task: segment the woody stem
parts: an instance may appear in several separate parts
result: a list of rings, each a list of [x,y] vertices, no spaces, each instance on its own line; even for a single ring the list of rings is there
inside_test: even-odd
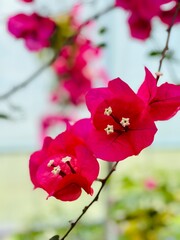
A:
[[[92,201],[86,206],[84,208],[82,211],[82,212],[72,224],[71,222],[71,225],[69,229],[67,231],[62,238],[58,239],[60,240],[64,240],[74,228],[80,220],[91,206],[97,201],[98,201],[100,195],[108,180],[114,171],[115,171],[118,164],[118,162],[116,162],[113,167],[112,167],[107,175],[104,179],[101,179],[101,186],[99,190]]]
[[[171,23],[167,29],[167,36],[165,46],[163,50],[162,49],[161,57],[159,61],[158,73],[159,71],[160,73],[162,66],[163,62],[166,56],[166,54],[169,49],[169,45],[171,33],[173,27],[178,14],[180,10],[180,0],[178,0],[177,6],[174,14],[172,18],[172,19]],[[158,81],[160,77],[160,75],[157,75],[156,80]]]

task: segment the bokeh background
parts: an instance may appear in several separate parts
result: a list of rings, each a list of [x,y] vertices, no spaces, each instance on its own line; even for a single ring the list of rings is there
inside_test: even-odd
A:
[[[180,113],[167,122],[157,123],[159,129],[152,146],[142,152],[140,156],[129,158],[121,163],[99,200],[84,217],[83,221],[68,239],[97,239],[114,240],[118,239],[127,240],[131,239],[136,240],[180,239],[180,208],[179,204],[180,198],[180,178],[179,174],[180,166]],[[57,233],[64,232],[69,225],[69,221],[74,220],[82,210],[85,203],[90,201],[91,197],[85,196],[73,203],[63,203],[54,199],[46,199],[46,194],[41,190],[33,191],[33,187],[29,179],[28,162],[30,154],[41,146],[42,142],[41,135],[41,120],[45,114],[57,113],[57,107],[53,106],[49,100],[49,93],[55,80],[53,70],[48,68],[28,85],[7,99],[0,101],[0,112],[9,117],[0,120],[0,240],[33,240],[48,239]],[[158,20],[154,20],[153,25],[154,29],[151,39],[144,42],[132,39],[130,36],[126,21],[127,13],[120,9],[116,9],[97,19],[98,28],[106,27],[107,31],[101,38],[106,44],[102,61],[108,73],[109,79],[119,77],[128,83],[136,91],[144,79],[144,66],[148,67],[154,74],[157,70],[160,56],[150,56],[150,52],[160,50],[164,47],[167,34],[166,29]],[[48,55],[41,56],[27,51],[22,41],[17,41],[7,32],[6,23],[8,17],[18,12],[31,12],[36,9],[53,14],[68,12],[76,1],[38,1],[34,7],[16,0],[1,0],[0,17],[0,95],[26,79],[48,60]],[[179,84],[180,80],[179,64],[180,58],[179,40],[180,36],[180,26],[176,25],[173,29],[170,48],[174,55],[174,59],[164,61],[162,82],[166,81]],[[112,1],[95,0],[97,1],[84,1],[86,12],[84,19],[95,14],[113,3]],[[83,106],[76,109],[77,117],[89,115]],[[107,172],[107,166],[102,162],[102,176]],[[63,131],[60,126],[55,132]],[[100,185],[95,182],[95,190]],[[95,42],[100,39],[95,35]]]

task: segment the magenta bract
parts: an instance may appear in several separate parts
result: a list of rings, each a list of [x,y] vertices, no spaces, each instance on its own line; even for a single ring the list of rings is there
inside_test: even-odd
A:
[[[34,1],[35,0],[19,0],[26,3],[30,3]]]
[[[84,143],[81,138],[75,135],[74,130],[77,126],[71,127],[69,126],[67,130],[59,135],[54,139],[49,137],[45,138],[43,148],[39,151],[36,152],[31,155],[29,165],[30,172],[30,176],[35,188],[42,188],[48,193],[48,197],[53,196],[58,199],[64,201],[71,201],[75,200],[80,196],[83,188],[88,194],[93,194],[93,190],[91,186],[93,182],[97,177],[99,172],[99,165],[96,159]]]
[[[17,38],[21,38],[24,39],[26,47],[30,50],[33,51],[38,51],[42,49],[42,48],[49,47],[50,45],[50,39],[52,36],[54,32],[56,26],[53,20],[49,19],[51,18],[41,16],[36,13],[35,13],[28,15],[21,13],[16,15],[9,18],[8,20],[7,27],[9,32]]]
[[[178,1],[170,0],[156,0],[152,2],[152,0],[128,0],[130,1],[124,0],[116,0],[115,5],[115,6],[120,7],[124,9],[130,13],[129,16],[128,23],[130,28],[131,36],[138,39],[142,40],[146,40],[150,36],[152,25],[152,21],[154,17],[159,17],[161,21],[167,24],[171,24],[173,16],[174,16],[175,12],[176,6],[168,10],[163,10],[162,8],[164,4],[177,2]],[[175,23],[176,23],[180,22],[180,14],[179,14],[176,19]]]
[[[84,97],[87,92],[92,86],[92,80],[96,78],[96,71],[94,71],[92,64],[99,59],[101,51],[98,47],[94,46],[91,41],[79,35],[75,40],[74,44],[70,46],[63,47],[56,61],[54,62],[53,67],[60,79],[60,86],[57,90],[57,95],[56,99],[59,100],[62,95],[62,91],[65,90],[68,94],[71,102],[76,105],[84,101]],[[58,93],[60,97],[58,99]]]
[[[90,147],[98,158],[108,161],[120,161],[130,156],[139,154],[141,150],[148,146],[153,142],[154,136],[157,130],[153,120],[150,115],[146,110],[145,104],[132,90],[127,84],[118,78],[109,82],[109,83],[107,88],[98,88],[90,90],[86,96],[86,100],[88,108],[91,113],[92,120],[84,120],[81,124],[81,129],[85,125],[89,135],[88,140],[87,140]]]
[[[146,67],[146,74],[144,82],[143,82],[138,91],[138,95],[147,105],[148,110],[155,121],[160,120],[167,120],[171,118],[179,111],[180,107],[180,86],[174,85],[176,84],[165,83],[159,86],[157,86],[157,82],[156,80],[149,70]]]

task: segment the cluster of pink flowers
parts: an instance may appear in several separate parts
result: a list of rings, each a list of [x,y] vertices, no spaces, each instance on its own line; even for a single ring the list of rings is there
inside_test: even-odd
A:
[[[150,37],[152,26],[152,20],[156,17],[157,17],[164,23],[170,25],[172,21],[173,16],[177,7],[175,6],[179,3],[178,2],[177,0],[159,0],[155,1],[147,0],[129,0],[131,1],[123,0],[116,0],[116,1],[115,5],[124,9],[129,12],[128,24],[129,24],[131,35],[132,37],[143,40],[144,40]],[[162,9],[164,4],[171,4],[170,9],[166,10]],[[176,19],[176,23],[180,21],[180,13]]]
[[[93,45],[92,41],[87,39],[82,36],[77,36],[75,40],[72,45],[64,46],[61,50],[57,59],[53,65],[55,71],[59,78],[58,86],[53,94],[53,100],[60,101],[62,100],[63,92],[68,94],[67,98],[74,104],[76,105],[84,101],[84,96],[87,91],[92,87],[92,80],[97,78],[97,72],[99,71],[94,71],[91,65],[101,57],[101,49]]]
[[[157,131],[155,121],[160,120],[167,120],[174,116],[180,108],[180,87],[173,84],[165,83],[157,87],[157,81],[147,68],[146,71],[145,79],[136,94],[126,83],[119,78],[109,81],[108,86],[101,88],[96,88],[89,90],[86,96],[86,104],[92,116],[88,119],[82,119],[76,122],[73,126],[67,125],[67,130],[57,136],[54,140],[48,137],[46,138],[42,149],[31,155],[30,160],[30,171],[31,179],[35,187],[43,188],[48,194],[48,196],[52,196],[63,201],[71,201],[76,199],[80,196],[82,188],[89,194],[93,193],[91,185],[97,178],[99,171],[99,167],[97,158],[107,161],[116,162],[123,160],[128,157],[133,155],[137,155],[145,148],[152,144],[155,135]]]
[[[85,102],[85,93],[92,87],[96,80],[101,80],[106,81],[107,76],[105,71],[102,66],[100,66],[99,61],[102,56],[102,52],[101,48],[93,44],[92,40],[80,30],[81,22],[78,18],[82,9],[81,5],[77,3],[68,14],[61,15],[53,20],[48,17],[41,16],[37,13],[26,14],[20,13],[9,18],[7,24],[8,31],[17,39],[23,39],[28,50],[33,51],[40,51],[45,48],[51,48],[54,52],[59,54],[52,66],[53,69],[56,74],[58,80],[51,94],[50,98],[53,104],[57,104],[61,103],[68,104],[77,105]],[[44,117],[41,126],[43,137],[47,133],[49,128],[54,124],[61,123],[63,118],[63,112],[58,116],[56,113],[53,117],[48,115]],[[73,37],[73,41],[67,44],[69,37]],[[31,2],[33,1],[27,0],[23,2]],[[91,20],[87,25],[91,25]]]

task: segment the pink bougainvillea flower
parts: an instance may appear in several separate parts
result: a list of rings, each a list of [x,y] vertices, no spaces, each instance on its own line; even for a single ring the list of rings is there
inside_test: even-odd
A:
[[[135,38],[143,40],[147,39],[150,35],[151,31],[151,25],[150,21],[144,18],[139,17],[138,15],[133,13],[133,15],[132,13],[128,20],[129,25],[131,34],[132,37]]]
[[[96,88],[89,91],[86,97],[87,106],[91,114],[92,121],[90,120],[84,120],[80,125],[81,129],[85,124],[84,130],[88,132],[89,136],[86,138],[90,147],[97,157],[107,161],[120,161],[132,155],[136,155],[153,142],[154,136],[157,130],[153,120],[150,115],[146,110],[145,104],[132,90],[127,84],[118,78],[109,82],[108,87],[106,88]]]
[[[121,7],[132,12],[132,13],[136,13],[140,15],[139,16],[145,19],[152,19],[152,17],[156,16],[159,14],[160,8],[161,5],[171,1],[172,0],[157,0],[153,2],[153,5],[151,0],[129,0],[131,1],[123,0],[116,0],[115,6],[116,5],[117,7]],[[148,8],[148,12],[147,10]]]
[[[55,71],[59,77],[59,82],[60,86],[56,94],[56,99],[58,100],[57,95],[62,96],[62,92],[64,88],[68,92],[70,100],[73,104],[78,104],[84,101],[84,97],[86,93],[92,86],[92,80],[97,78],[97,73],[98,71],[94,71],[93,63],[99,59],[101,55],[101,51],[99,47],[94,46],[91,41],[79,35],[75,40],[74,45],[65,46],[61,51],[59,56],[53,65]]]
[[[168,11],[165,11],[161,9],[164,4],[168,3],[172,3],[175,1],[173,0],[157,0],[153,2],[153,5],[151,0],[129,0],[131,1],[123,0],[116,0],[115,5],[115,6],[120,7],[124,9],[130,13],[129,15],[128,22],[130,28],[131,36],[138,39],[145,40],[149,37],[151,32],[152,26],[152,21],[154,17],[159,17],[163,22],[167,23],[171,22],[175,11],[175,7]],[[176,22],[179,22],[180,18],[179,16],[179,21],[177,18]]]
[[[7,23],[8,31],[17,38],[19,39],[20,38],[24,39],[26,47],[30,50],[33,51],[38,51],[42,49],[42,48],[49,47],[50,45],[50,40],[55,30],[56,25],[55,25],[54,21],[47,17],[45,17],[41,16],[36,13],[35,13],[28,15],[21,13],[16,15],[9,18]]]
[[[173,20],[174,22],[175,23],[179,23],[180,21],[180,13],[179,11],[175,19],[173,19],[173,17],[175,14],[177,7],[178,1],[172,1],[172,3],[174,3],[170,9],[165,9],[167,10],[162,9],[159,15],[160,18],[162,22],[168,25],[171,25],[172,23]]]
[[[157,82],[155,78],[147,68],[145,69],[146,73],[145,79],[144,81],[140,87],[137,94],[147,105],[148,110],[155,121],[160,120],[167,120],[171,118],[179,111],[180,107],[180,86],[168,83],[167,82],[159,86],[157,86]]]
[[[30,3],[34,1],[35,0],[19,0],[26,3]]]
[[[87,193],[91,195],[93,194],[93,190],[91,186],[93,182],[97,177],[99,172],[99,165],[96,159],[90,151],[86,146],[83,141],[80,137],[75,135],[74,130],[76,126],[73,127],[69,126],[66,131],[57,136],[55,139],[49,137],[45,138],[43,146],[41,150],[36,152],[31,155],[29,165],[30,172],[30,176],[35,188],[42,188],[48,193],[48,197],[52,196],[60,200],[65,201],[72,201],[77,199],[81,194],[83,188]]]

